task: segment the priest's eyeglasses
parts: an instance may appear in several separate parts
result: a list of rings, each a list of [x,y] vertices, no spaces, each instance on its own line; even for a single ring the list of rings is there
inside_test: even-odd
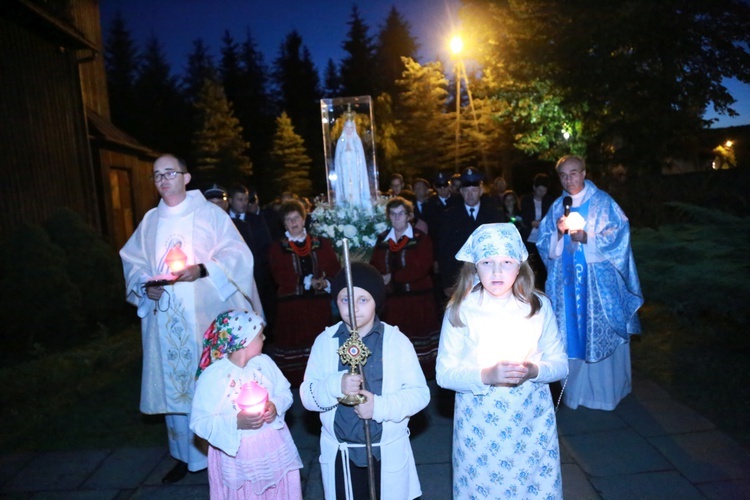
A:
[[[154,183],[159,182],[163,179],[171,180],[175,178],[179,174],[184,174],[184,172],[178,171],[170,171],[163,173],[153,173],[151,177]]]

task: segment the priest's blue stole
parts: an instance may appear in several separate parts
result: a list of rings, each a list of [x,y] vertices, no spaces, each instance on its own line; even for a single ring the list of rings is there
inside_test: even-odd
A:
[[[584,252],[584,248],[582,244],[571,240],[570,236],[567,232],[564,236],[564,249],[562,254],[563,264],[563,288],[565,309],[567,344],[567,351],[569,358],[585,359],[587,312],[587,266]],[[589,203],[587,202],[579,207],[571,209],[571,212],[577,212],[588,222],[588,213]]]

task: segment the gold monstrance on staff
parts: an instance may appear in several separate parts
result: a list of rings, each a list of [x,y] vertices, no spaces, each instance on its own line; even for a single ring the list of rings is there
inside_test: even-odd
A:
[[[343,364],[350,366],[350,373],[355,374],[359,374],[364,378],[364,374],[362,367],[366,362],[370,354],[370,351],[359,337],[354,309],[354,298],[349,251],[349,239],[343,238],[343,247],[344,267],[346,278],[350,324],[350,336],[337,351]],[[347,395],[339,399],[340,403],[350,406],[354,406],[365,402],[366,398],[362,395]]]
[[[337,351],[343,364],[349,364],[351,373],[358,374],[362,377],[362,387],[367,388],[363,367],[371,353],[359,336],[356,322],[353,285],[349,252],[349,241],[345,237],[342,242],[343,246],[344,267],[347,287],[349,316],[350,320],[350,336]],[[377,500],[375,478],[374,460],[372,450],[372,443],[368,419],[362,419],[365,435],[367,457],[369,500]],[[341,404],[352,406],[364,403],[368,400],[362,395],[346,395],[338,400]]]

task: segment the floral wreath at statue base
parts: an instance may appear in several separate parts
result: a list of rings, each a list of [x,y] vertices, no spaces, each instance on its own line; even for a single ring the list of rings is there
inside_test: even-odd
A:
[[[368,262],[376,242],[378,235],[388,229],[385,207],[389,198],[380,196],[372,207],[365,208],[361,207],[333,206],[327,201],[316,201],[316,207],[311,214],[311,222],[310,231],[313,235],[330,239],[340,259],[342,258],[343,246],[342,238],[348,238],[350,251],[355,260]]]

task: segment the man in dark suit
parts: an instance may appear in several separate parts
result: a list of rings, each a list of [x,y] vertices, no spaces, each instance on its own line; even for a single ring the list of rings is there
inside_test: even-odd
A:
[[[250,199],[250,192],[247,187],[238,184],[231,187],[229,191],[229,215],[253,254],[255,261],[254,274],[267,322],[270,327],[275,319],[275,307],[276,295],[270,270],[269,257],[269,250],[272,242],[269,229],[263,216],[249,211]],[[272,328],[267,329],[266,335],[269,339]],[[257,203],[257,196],[254,192],[253,201]]]
[[[456,254],[474,230],[482,224],[503,222],[507,222],[506,215],[491,203],[482,199],[483,187],[483,177],[480,171],[473,167],[468,167],[462,172],[460,177],[461,185],[460,192],[463,203],[447,209],[443,215],[439,233],[438,252],[438,264],[444,293],[448,298],[452,293],[456,278],[461,265],[455,258]]]

